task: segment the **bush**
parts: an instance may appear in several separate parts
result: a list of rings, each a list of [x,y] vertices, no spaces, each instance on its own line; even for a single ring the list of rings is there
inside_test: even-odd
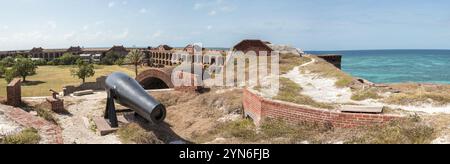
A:
[[[36,109],[36,111],[39,117],[44,118],[46,120],[55,124],[57,124],[57,120],[58,121],[53,115],[53,112],[49,110],[45,109]]]
[[[43,59],[38,59],[40,60],[36,60],[34,61],[35,65],[40,66],[42,66],[47,65],[47,61]]]
[[[123,58],[120,54],[113,52],[108,52],[105,56],[105,57],[101,59],[101,64],[108,65],[112,65],[116,64],[116,63],[119,59],[123,59]]]
[[[71,53],[65,53],[64,55],[59,58],[58,59],[58,60],[54,62],[57,63],[60,65],[72,65],[76,64],[77,60],[81,59],[80,58],[79,56],[74,55]]]
[[[7,69],[5,65],[1,63],[0,64],[0,77],[1,77],[5,76]]]
[[[0,139],[0,143],[3,144],[38,144],[41,139],[41,138],[39,135],[37,130],[33,128],[28,128],[17,134],[8,136],[2,139]]]
[[[12,67],[14,65],[15,61],[15,59],[13,57],[9,56],[5,58],[0,61],[0,63],[1,63],[6,67]]]

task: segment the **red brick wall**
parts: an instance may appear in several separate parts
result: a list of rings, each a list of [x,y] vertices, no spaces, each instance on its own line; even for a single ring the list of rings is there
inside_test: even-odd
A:
[[[21,79],[13,79],[15,80],[11,81],[7,87],[7,103],[8,105],[17,107],[18,106],[21,104]]]
[[[337,111],[324,110],[285,102],[271,100],[260,97],[256,94],[248,90],[244,90],[243,103],[244,101],[244,108],[246,115],[250,117],[259,125],[265,119],[270,118],[281,119],[291,124],[296,124],[301,122],[322,123],[330,123],[335,127],[348,128],[364,126],[387,123],[395,119],[401,118],[401,116],[394,115],[376,114],[348,113],[344,113]]]

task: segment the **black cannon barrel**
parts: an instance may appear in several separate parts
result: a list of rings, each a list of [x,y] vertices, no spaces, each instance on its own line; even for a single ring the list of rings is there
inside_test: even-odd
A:
[[[117,72],[110,75],[105,81],[106,85],[106,90],[109,91],[114,100],[118,103],[133,110],[134,111],[145,119],[154,123],[159,123],[163,122],[166,116],[166,110],[164,106],[158,101],[148,94],[142,86],[134,79],[123,73]]]

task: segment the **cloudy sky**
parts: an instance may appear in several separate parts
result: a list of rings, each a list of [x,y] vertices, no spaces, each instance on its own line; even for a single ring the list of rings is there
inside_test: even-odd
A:
[[[0,0],[0,50],[23,49],[40,46],[48,48],[61,48],[77,45],[88,47],[108,47],[112,45],[139,46],[155,46],[162,43],[178,46],[183,46],[189,43],[200,42],[209,47],[229,47],[242,39],[251,38],[258,38],[281,44],[289,44],[308,50],[374,49],[450,49],[450,0],[435,0],[431,1],[417,0],[236,0]]]

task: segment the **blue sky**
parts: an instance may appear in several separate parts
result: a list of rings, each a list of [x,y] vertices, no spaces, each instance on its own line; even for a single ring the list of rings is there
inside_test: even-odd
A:
[[[250,38],[258,38],[280,44],[289,44],[307,50],[379,49],[450,49],[450,0],[435,0],[431,1],[417,0],[1,0],[0,13],[0,50],[21,49],[27,49],[37,46],[49,48],[64,48],[73,45],[79,45],[87,47],[107,47],[112,45],[139,46],[155,46],[162,43],[178,46],[183,46],[189,43],[201,42],[207,47],[229,47],[243,39]]]

